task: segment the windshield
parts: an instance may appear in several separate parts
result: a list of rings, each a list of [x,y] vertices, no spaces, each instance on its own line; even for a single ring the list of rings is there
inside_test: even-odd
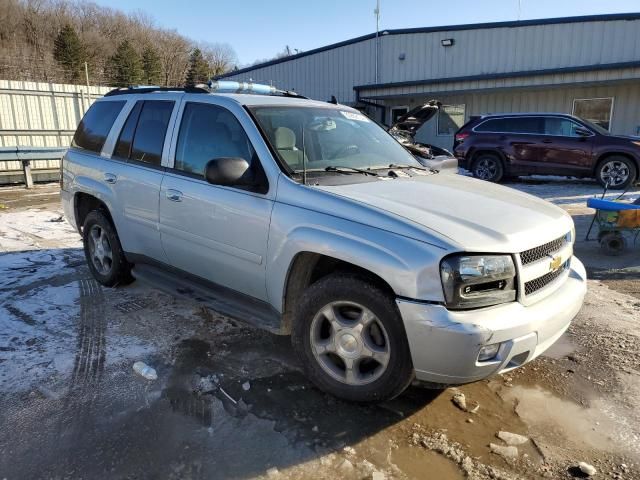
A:
[[[274,148],[285,163],[296,173],[302,172],[304,163],[308,171],[321,171],[333,168],[369,169],[388,168],[391,164],[402,166],[421,167],[420,163],[392,137],[382,128],[365,116],[357,112],[331,107],[282,106],[252,107],[252,112]]]
[[[597,132],[602,135],[610,135],[610,132],[601,126],[595,123],[580,117],[579,117],[581,121],[587,125],[589,127]]]

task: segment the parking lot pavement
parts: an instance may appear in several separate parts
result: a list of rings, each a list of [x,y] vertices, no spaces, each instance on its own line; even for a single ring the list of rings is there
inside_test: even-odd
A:
[[[55,185],[43,186],[22,195],[0,191],[0,269],[0,432],[0,478],[428,478],[570,478],[581,460],[594,466],[604,478],[640,479],[640,326],[640,245],[619,257],[603,257],[596,243],[582,241],[590,220],[585,198],[601,191],[591,182],[543,181],[533,178],[508,185],[557,203],[573,215],[579,232],[576,250],[594,277],[584,307],[565,336],[547,354],[517,371],[456,389],[428,390],[416,385],[396,400],[377,406],[351,405],[319,392],[304,377],[285,337],[274,336],[139,284],[105,290],[92,280],[86,267],[78,235],[61,218]],[[490,444],[506,446],[496,435],[501,431],[522,434],[529,440],[518,446],[516,458]],[[132,372],[132,364],[142,360],[157,370],[158,379],[150,382]],[[461,411],[451,400],[457,392],[481,406],[475,415]],[[640,195],[638,188],[627,195]]]

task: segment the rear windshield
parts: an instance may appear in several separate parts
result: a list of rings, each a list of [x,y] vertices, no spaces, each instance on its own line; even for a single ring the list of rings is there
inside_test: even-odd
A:
[[[118,115],[126,103],[125,101],[101,101],[93,104],[89,109],[80,123],[76,131],[72,141],[72,147],[83,149],[99,153],[102,149],[110,130]]]

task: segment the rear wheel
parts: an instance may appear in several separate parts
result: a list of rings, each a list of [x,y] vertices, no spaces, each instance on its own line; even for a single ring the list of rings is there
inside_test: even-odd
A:
[[[472,170],[473,176],[480,179],[492,182],[498,182],[503,178],[504,172],[504,168],[501,160],[497,155],[488,153],[486,154],[481,154],[473,161]]]
[[[90,270],[95,279],[103,285],[110,287],[120,284],[126,284],[133,281],[131,274],[131,265],[127,262],[115,229],[106,215],[101,210],[94,210],[87,215],[82,229],[84,250],[85,256]]]
[[[637,171],[636,166],[632,160],[622,156],[613,155],[602,160],[596,169],[596,179],[603,187],[607,185],[611,189],[626,189],[636,178]]]
[[[400,394],[410,383],[413,377],[413,370],[409,348],[404,327],[393,296],[364,279],[352,275],[336,274],[325,277],[307,289],[297,310],[292,336],[293,345],[306,370],[308,377],[321,389],[343,399],[359,402],[378,402],[390,399]]]

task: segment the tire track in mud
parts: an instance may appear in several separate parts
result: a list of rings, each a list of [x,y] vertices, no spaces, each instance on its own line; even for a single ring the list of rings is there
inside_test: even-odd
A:
[[[74,439],[86,435],[88,431],[93,430],[93,416],[94,404],[100,393],[100,386],[106,358],[106,335],[105,304],[104,295],[101,287],[94,279],[79,279],[80,299],[80,316],[77,331],[76,351],[73,370],[61,413],[58,429],[60,437],[66,436],[74,444]]]
[[[71,382],[71,392],[90,394],[93,398],[97,395],[104,367],[106,356],[106,329],[104,296],[100,285],[94,279],[83,279],[79,281],[80,291],[80,316],[77,343],[77,350],[74,362],[74,367]]]

